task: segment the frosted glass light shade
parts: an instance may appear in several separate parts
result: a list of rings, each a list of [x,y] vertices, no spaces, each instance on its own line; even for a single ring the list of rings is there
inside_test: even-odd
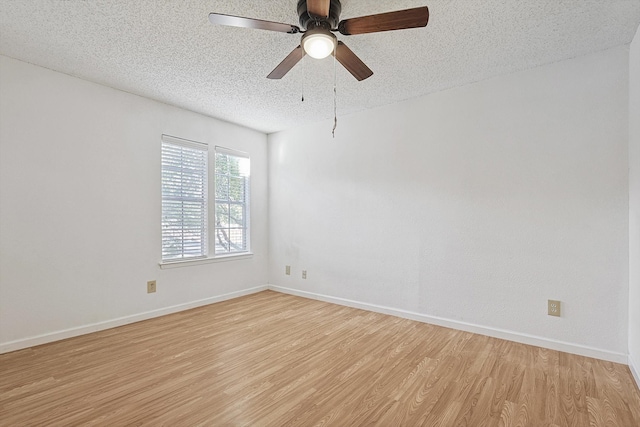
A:
[[[334,51],[336,44],[335,36],[330,33],[318,32],[319,33],[307,34],[302,41],[303,47],[306,53],[313,58],[318,59],[322,59],[327,57]]]

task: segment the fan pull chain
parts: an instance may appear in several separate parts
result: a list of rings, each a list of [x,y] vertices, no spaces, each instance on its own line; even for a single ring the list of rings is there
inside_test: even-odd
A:
[[[335,132],[337,125],[337,80],[336,73],[337,75],[336,54],[334,49],[334,86],[333,90],[334,94],[334,125],[332,131],[332,135],[335,140]]]
[[[304,97],[305,81],[305,63],[306,61],[304,60],[305,54],[304,49],[301,49],[301,51],[302,59],[301,57],[302,63],[302,95],[301,102],[303,102],[305,101]]]

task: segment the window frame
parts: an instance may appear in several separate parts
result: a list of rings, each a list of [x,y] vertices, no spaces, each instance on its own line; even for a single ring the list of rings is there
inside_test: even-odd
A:
[[[210,224],[213,224],[210,233],[210,248],[214,257],[223,257],[236,256],[251,253],[251,241],[250,237],[251,225],[251,176],[250,172],[251,164],[251,159],[249,154],[245,152],[221,146],[215,146],[213,152],[213,179],[212,186],[214,193],[211,199],[213,204],[210,211],[212,216]],[[217,154],[226,155],[247,160],[249,170],[244,187],[244,203],[232,202],[227,199],[228,204],[240,205],[244,207],[243,216],[243,225],[242,229],[244,233],[245,249],[240,251],[224,252],[220,253],[216,251],[216,235],[218,228],[216,218],[218,200],[216,192],[217,184],[216,179],[219,174],[216,166]]]
[[[249,153],[220,146],[213,146],[209,144],[168,135],[162,134],[160,149],[162,154],[162,144],[166,142],[178,145],[182,143],[191,145],[197,148],[206,147],[207,155],[207,166],[206,205],[207,213],[205,227],[206,231],[205,236],[206,241],[205,248],[207,252],[204,256],[163,260],[162,233],[163,210],[161,206],[160,260],[158,264],[161,269],[179,268],[187,266],[252,258],[253,254],[251,250],[251,178],[249,173],[245,187],[245,213],[244,217],[245,227],[246,250],[232,252],[216,253],[215,237],[216,225],[216,200],[215,188],[216,166],[215,162],[217,153],[220,152],[237,157],[242,157],[248,159],[250,168],[251,157]],[[163,200],[162,191],[162,158],[160,162],[161,170],[161,182],[160,191],[161,205]]]

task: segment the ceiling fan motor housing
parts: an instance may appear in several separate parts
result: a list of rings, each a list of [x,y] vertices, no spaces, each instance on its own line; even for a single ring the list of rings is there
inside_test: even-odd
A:
[[[316,28],[322,28],[332,30],[337,28],[341,11],[341,5],[340,0],[331,0],[330,3],[329,15],[325,18],[312,17],[307,10],[307,0],[299,0],[297,8],[299,16],[299,20],[301,27],[305,30],[310,30]]]

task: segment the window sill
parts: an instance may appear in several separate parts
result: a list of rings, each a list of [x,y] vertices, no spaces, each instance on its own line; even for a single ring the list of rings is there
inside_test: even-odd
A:
[[[168,269],[213,263],[231,261],[249,259],[253,257],[253,253],[243,253],[235,254],[213,257],[201,258],[189,260],[169,261],[159,262],[160,269]]]

